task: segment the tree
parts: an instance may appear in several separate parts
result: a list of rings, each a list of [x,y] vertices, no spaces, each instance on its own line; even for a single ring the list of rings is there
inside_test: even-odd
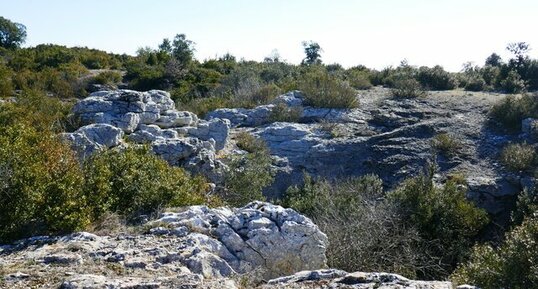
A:
[[[519,42],[515,43],[509,43],[506,48],[511,53],[516,57],[509,62],[514,62],[515,66],[518,68],[522,67],[527,59],[528,59],[528,55],[527,55],[530,50],[530,45],[524,42]]]
[[[186,64],[191,62],[193,57],[194,47],[195,43],[193,41],[187,40],[185,34],[177,34],[174,39],[172,43],[172,54],[174,58],[182,64]]]
[[[305,41],[301,44],[303,45],[306,56],[303,60],[302,63],[304,65],[321,64],[321,57],[320,52],[323,51],[318,43],[311,41]]]
[[[11,49],[17,48],[25,42],[27,34],[26,33],[26,27],[22,24],[13,22],[5,18],[0,16],[0,47]]]
[[[502,57],[495,53],[492,53],[491,55],[486,58],[485,63],[486,66],[500,67],[502,63]]]

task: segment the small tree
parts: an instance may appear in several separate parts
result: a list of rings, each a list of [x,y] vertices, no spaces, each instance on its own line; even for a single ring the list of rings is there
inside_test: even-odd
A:
[[[320,46],[317,42],[309,41],[304,41],[302,44],[304,48],[304,50],[306,57],[303,59],[302,64],[304,65],[321,64],[321,56],[320,52],[323,51]]]
[[[13,22],[5,18],[0,16],[0,47],[11,49],[20,47],[20,45],[24,43],[26,39],[27,34],[26,33],[26,27],[22,24]]]
[[[495,53],[492,53],[491,55],[487,57],[485,61],[485,65],[488,66],[500,67],[502,63],[502,57]]]
[[[172,42],[172,54],[175,59],[181,63],[184,64],[190,63],[192,60],[194,51],[195,51],[194,47],[195,43],[193,41],[186,39],[186,34],[177,34]],[[165,48],[167,47],[162,47]]]

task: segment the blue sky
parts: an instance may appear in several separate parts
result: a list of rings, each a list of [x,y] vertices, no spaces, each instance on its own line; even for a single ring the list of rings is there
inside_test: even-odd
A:
[[[184,33],[196,43],[196,57],[201,60],[229,52],[237,57],[252,60],[261,60],[275,48],[287,62],[298,63],[304,58],[301,42],[305,40],[313,40],[319,43],[323,49],[322,58],[325,63],[339,63],[347,67],[360,64],[379,69],[389,65],[397,65],[405,57],[412,65],[429,65],[440,64],[452,71],[460,70],[464,62],[471,61],[481,64],[488,55],[495,52],[507,57],[504,48],[508,42],[525,41],[532,45],[531,56],[538,58],[538,21],[536,17],[538,10],[538,0],[515,0],[509,1],[487,0],[372,0],[368,1],[354,0],[249,0],[187,0],[183,1],[161,0],[144,1],[136,0],[102,0],[84,1],[62,0],[0,0],[0,16],[25,24],[28,31],[27,45],[32,46],[43,43],[52,43],[70,46],[85,46],[118,53],[134,54],[139,47],[148,46],[156,47],[165,37],[171,38],[178,33]]]

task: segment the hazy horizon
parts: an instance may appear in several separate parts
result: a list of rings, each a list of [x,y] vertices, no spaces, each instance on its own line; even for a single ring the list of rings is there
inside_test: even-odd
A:
[[[451,71],[460,71],[463,63],[470,61],[482,65],[486,57],[495,51],[506,60],[509,55],[505,50],[507,43],[523,41],[531,44],[531,57],[538,58],[538,35],[531,30],[536,26],[533,14],[538,10],[538,2],[528,0],[504,1],[431,1],[421,0],[399,1],[308,1],[304,0],[288,1],[235,0],[229,1],[154,1],[149,3],[144,1],[82,1],[74,2],[65,0],[47,1],[20,0],[16,1],[3,1],[1,16],[23,24],[27,27],[28,36],[25,47],[48,43],[70,46],[85,46],[116,53],[135,54],[138,48],[147,46],[156,48],[163,38],[173,38],[175,34],[183,33],[196,44],[195,57],[201,61],[228,53],[240,59],[261,61],[276,48],[284,61],[297,64],[304,56],[301,42],[307,40],[318,42],[323,50],[322,59],[325,64],[339,63],[346,67],[362,64],[372,68],[380,69],[390,65],[396,66],[405,58],[411,65],[441,65]]]

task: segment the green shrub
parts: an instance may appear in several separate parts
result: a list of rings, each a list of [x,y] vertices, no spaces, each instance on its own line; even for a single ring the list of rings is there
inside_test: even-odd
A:
[[[520,97],[512,96],[508,96],[493,106],[490,112],[490,115],[492,119],[500,123],[509,129],[520,130],[522,120],[528,118],[538,118],[538,94],[526,94]]]
[[[128,148],[122,151],[110,150],[92,156],[85,165],[85,189],[89,204],[92,209],[93,216],[96,218],[106,212],[116,212],[130,217],[138,213],[147,213],[166,206],[180,206],[202,204],[208,201],[205,194],[208,186],[202,177],[191,177],[183,169],[171,166],[165,161],[149,152],[147,148]]]
[[[435,135],[432,140],[432,147],[434,148],[441,153],[445,155],[449,156],[457,154],[457,153],[461,147],[461,144],[459,140],[454,136],[448,133],[441,133],[436,135]]]
[[[474,247],[469,261],[459,267],[452,276],[452,280],[459,284],[472,284],[484,289],[507,288],[515,289],[538,288],[538,220],[534,217],[527,219],[519,226],[507,234],[505,241],[499,247],[495,248],[490,245],[478,245]]]
[[[371,82],[370,81],[368,72],[364,71],[354,70],[350,70],[347,74],[345,79],[349,82],[350,86],[358,90],[365,90],[370,88],[373,86]]]
[[[521,79],[521,77],[517,72],[512,70],[508,73],[507,77],[500,82],[500,84],[503,90],[508,93],[519,93],[525,91],[526,87],[526,85],[525,81]]]
[[[430,265],[420,246],[421,240],[416,230],[401,223],[400,218],[395,207],[384,199],[384,194],[381,180],[377,176],[367,175],[361,177],[337,181],[333,183],[325,180],[314,180],[307,176],[304,185],[300,187],[290,187],[286,193],[283,205],[295,209],[311,218],[329,238],[329,244],[327,251],[328,265],[333,268],[337,268],[352,272],[359,270],[364,271],[376,271],[395,272],[414,278],[421,269]]]
[[[270,122],[299,122],[302,116],[303,112],[302,107],[290,107],[283,103],[277,103],[272,109],[269,118]]]
[[[241,149],[246,151],[250,153],[259,152],[267,152],[267,148],[265,142],[261,139],[256,137],[245,131],[238,133],[235,137],[237,146]]]
[[[281,93],[280,88],[274,84],[271,84],[263,86],[259,86],[259,84],[253,83],[244,82],[234,93],[232,98],[230,100],[230,107],[251,108],[261,105],[267,104]]]
[[[410,78],[399,79],[394,81],[394,85],[391,92],[394,97],[401,98],[413,98],[422,97],[426,95],[426,93],[424,89],[418,81],[414,79]]]
[[[261,149],[257,146],[250,149],[255,151],[242,156],[234,156],[228,164],[229,170],[225,176],[224,185],[225,188],[222,194],[222,199],[231,206],[242,206],[254,200],[265,200],[263,193],[263,189],[271,184],[274,179],[274,172],[271,166],[272,162],[270,155],[266,149]]]
[[[93,82],[97,84],[110,85],[119,84],[122,80],[122,76],[120,72],[116,71],[112,71],[108,70],[109,71],[104,71],[99,73],[99,74],[94,77]]]
[[[420,235],[425,241],[423,245],[427,255],[439,257],[438,266],[426,270],[421,278],[436,279],[445,278],[462,261],[470,254],[470,250],[481,229],[489,222],[486,212],[476,207],[464,197],[466,192],[459,179],[450,179],[441,187],[436,187],[433,182],[433,168],[429,175],[420,175],[414,178],[406,180],[401,186],[390,194],[390,198],[396,203],[405,222],[417,227]]]
[[[0,98],[13,96],[13,89],[14,89],[12,81],[13,76],[13,72],[7,67],[2,64],[0,59]]]
[[[207,113],[217,109],[230,107],[230,99],[223,97],[209,97],[207,98],[199,98],[193,99],[187,102],[181,103],[177,105],[179,109],[184,110],[190,111],[196,114],[201,118],[205,117]]]
[[[437,65],[432,68],[424,67],[420,67],[418,71],[416,78],[420,83],[424,87],[428,88],[430,90],[449,90],[453,89],[457,87],[457,82],[454,76],[452,76],[449,72],[445,71],[442,67]]]
[[[60,142],[53,133],[45,131],[41,132],[23,123],[18,123],[2,128],[0,135],[0,200],[0,242],[7,241],[36,234],[61,233],[82,229],[89,223],[88,211],[82,191],[83,185],[83,174],[75,157],[68,147]]]
[[[305,101],[306,104],[314,107],[325,108],[342,108],[346,109],[353,108],[358,106],[356,91],[346,82],[340,80],[332,76],[325,72],[310,72],[303,76],[302,80],[299,83],[299,89],[303,92]]]
[[[536,158],[536,152],[533,146],[525,143],[523,144],[519,144],[510,144],[504,148],[501,154],[501,161],[509,170],[514,171],[523,171],[528,169],[532,167],[535,162]]]
[[[472,77],[468,79],[464,87],[466,91],[482,91],[486,89],[486,84],[485,80],[481,77]]]

